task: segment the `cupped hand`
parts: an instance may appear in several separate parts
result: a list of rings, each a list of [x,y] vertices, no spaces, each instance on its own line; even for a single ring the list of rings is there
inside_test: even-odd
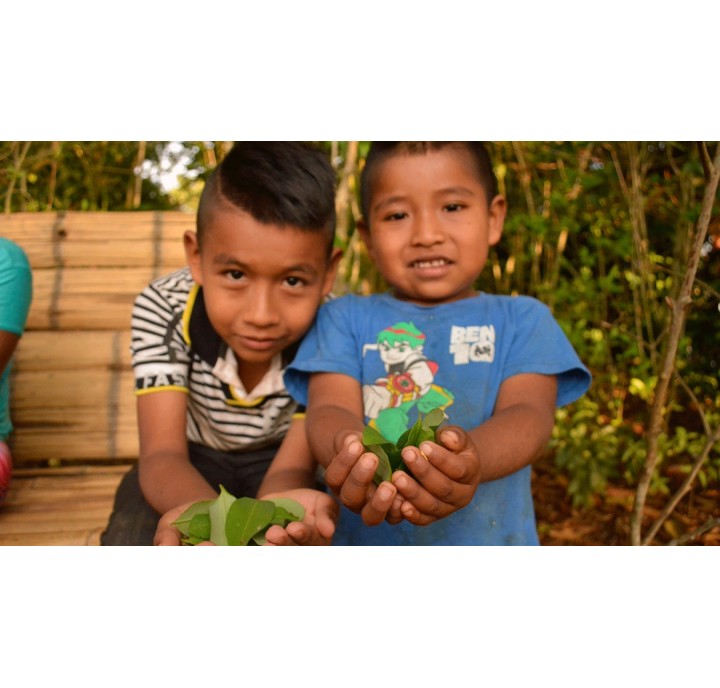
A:
[[[391,483],[386,481],[376,487],[374,477],[378,464],[378,458],[373,453],[365,451],[360,434],[352,433],[344,437],[339,450],[333,458],[325,471],[325,482],[338,497],[343,505],[352,511],[361,515],[365,524],[370,526],[377,525],[386,520],[394,525],[404,519],[400,509],[403,500],[397,496],[397,488]]]
[[[403,459],[412,475],[399,470],[393,476],[393,482],[404,501],[400,508],[403,518],[416,525],[426,525],[451,514],[469,504],[481,480],[481,465],[477,450],[466,432],[457,426],[445,426],[438,431],[437,442],[424,442],[418,447],[406,447],[403,451]]]
[[[261,499],[290,498],[301,504],[305,510],[305,515],[302,521],[289,523],[285,528],[275,525],[268,529],[265,536],[267,545],[283,546],[302,545],[329,545],[334,534],[339,511],[339,506],[332,496],[318,490],[307,488],[296,489],[262,496]]]

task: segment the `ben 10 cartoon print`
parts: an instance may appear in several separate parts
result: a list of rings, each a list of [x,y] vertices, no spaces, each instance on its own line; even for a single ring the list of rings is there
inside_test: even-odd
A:
[[[418,412],[425,414],[436,408],[445,409],[453,403],[454,397],[452,392],[433,383],[439,366],[436,362],[428,359],[424,354],[425,335],[411,322],[400,322],[379,332],[375,344],[366,344],[363,350],[363,357],[369,351],[378,351],[387,375],[376,380],[374,384],[363,385],[363,397],[365,414],[370,420],[370,424],[390,441],[396,441],[409,426],[409,412],[416,407]]]

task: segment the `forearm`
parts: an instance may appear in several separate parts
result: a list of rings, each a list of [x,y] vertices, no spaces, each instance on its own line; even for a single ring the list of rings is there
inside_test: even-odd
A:
[[[363,419],[357,414],[343,407],[329,404],[323,404],[312,408],[308,413],[312,420],[307,427],[308,438],[313,454],[322,467],[327,467],[340,449],[343,441],[348,434],[355,433],[361,434],[364,428]]]
[[[527,466],[544,454],[551,436],[554,423],[554,413],[549,409],[543,409],[527,404],[515,404],[497,413],[484,423],[468,433],[477,450],[481,465],[481,473],[480,482],[487,482],[507,476]]]
[[[139,473],[140,484],[144,497],[153,508],[160,513],[164,513],[175,507],[192,502],[217,498],[217,493],[190,462],[189,459],[173,452],[160,452],[153,454],[140,456]]]

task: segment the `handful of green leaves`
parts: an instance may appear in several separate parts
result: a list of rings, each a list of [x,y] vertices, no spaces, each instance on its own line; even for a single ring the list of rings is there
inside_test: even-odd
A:
[[[195,545],[205,542],[210,542],[216,545],[227,545],[236,546],[265,544],[265,532],[273,525],[285,526],[292,521],[301,521],[305,514],[304,507],[294,500],[286,498],[280,498],[273,500],[260,500],[247,497],[235,498],[220,485],[220,494],[216,499],[196,502],[183,512],[173,524],[181,533],[181,543],[187,545]]]
[[[361,440],[365,449],[377,455],[380,460],[374,478],[374,482],[379,485],[382,481],[389,481],[396,470],[409,471],[402,458],[401,453],[406,446],[419,447],[423,441],[435,441],[437,429],[445,419],[444,411],[439,408],[435,408],[424,417],[420,413],[414,425],[400,436],[396,442],[389,441],[377,430],[370,426],[365,426]]]

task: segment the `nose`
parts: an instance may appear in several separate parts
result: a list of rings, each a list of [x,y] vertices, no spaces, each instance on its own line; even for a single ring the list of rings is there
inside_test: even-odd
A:
[[[279,323],[279,313],[270,285],[256,285],[251,290],[246,301],[243,316],[245,322],[256,327],[268,327]]]
[[[440,221],[431,210],[426,210],[416,214],[413,224],[412,239],[412,244],[420,246],[428,246],[440,243],[444,240],[444,233]]]

